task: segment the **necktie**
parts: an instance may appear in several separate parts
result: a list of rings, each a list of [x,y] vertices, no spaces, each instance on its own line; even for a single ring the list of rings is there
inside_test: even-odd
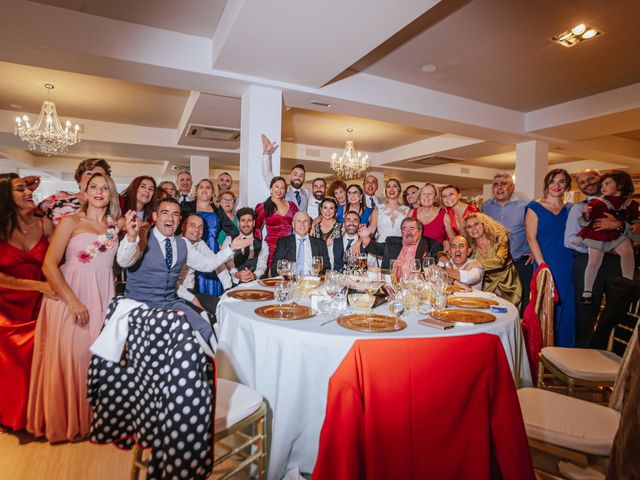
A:
[[[165,241],[165,261],[169,270],[170,270],[172,265],[173,259],[173,255],[171,243],[170,238],[166,238]]]
[[[188,195],[182,194],[181,197],[180,203],[183,203],[188,201]]]
[[[299,190],[298,190],[294,192],[295,194],[296,202],[299,207],[301,203],[301,195]]]
[[[317,207],[317,215],[320,216],[321,214],[321,201],[316,201]]]
[[[305,248],[304,243],[305,239],[303,238],[299,240],[298,250],[296,258],[296,270],[298,275],[302,275],[304,272]]]
[[[345,250],[345,251],[349,251],[350,248],[354,241],[354,239],[348,239],[347,244]]]
[[[376,205],[373,197],[370,197],[370,208],[373,209],[374,209]]]

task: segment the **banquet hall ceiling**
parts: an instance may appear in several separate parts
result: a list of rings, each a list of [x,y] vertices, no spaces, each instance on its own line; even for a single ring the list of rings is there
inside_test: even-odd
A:
[[[635,83],[640,79],[640,43],[637,37],[637,20],[640,16],[640,3],[636,0],[616,0],[612,2],[597,0],[547,0],[525,1],[501,0],[475,0],[467,3],[450,15],[387,54],[374,52],[353,66],[356,70],[524,112],[538,109]],[[582,22],[596,26],[605,33],[601,38],[569,49],[550,42],[551,37]],[[436,70],[430,73],[420,70],[426,64],[434,65]]]
[[[313,172],[330,174],[327,162],[332,152],[343,149],[347,128],[353,128],[356,148],[370,154],[373,169],[417,181],[439,178],[472,188],[486,183],[496,169],[514,169],[516,143],[537,140],[549,143],[549,162],[576,171],[588,161],[605,169],[619,167],[640,173],[640,48],[634,23],[640,13],[640,2],[632,0],[603,1],[541,0],[533,3],[506,0],[396,0],[330,0],[312,3],[295,0],[216,0],[108,2],[89,0],[2,0],[4,20],[0,38],[0,153],[40,167],[48,160],[18,152],[24,147],[12,133],[16,114],[37,115],[45,94],[42,83],[56,84],[53,97],[62,118],[80,122],[85,130],[81,142],[69,153],[70,165],[85,155],[100,155],[119,161],[158,162],[170,174],[170,165],[187,166],[191,155],[209,155],[211,168],[238,168],[239,143],[206,141],[187,136],[190,124],[240,130],[241,96],[250,84],[279,89],[283,93],[282,167],[303,160]],[[584,20],[605,31],[603,35],[570,49],[553,44],[548,38]],[[430,156],[450,157],[461,162],[432,168],[415,162]],[[427,64],[436,67],[434,72],[421,71]],[[316,106],[313,101],[326,102],[330,107]]]
[[[180,1],[170,0],[110,0],[106,1],[98,0],[33,0],[34,2],[62,8],[86,14],[104,17],[125,22],[134,23],[167,30],[203,37],[211,37],[214,32],[226,4],[226,0],[184,0]]]

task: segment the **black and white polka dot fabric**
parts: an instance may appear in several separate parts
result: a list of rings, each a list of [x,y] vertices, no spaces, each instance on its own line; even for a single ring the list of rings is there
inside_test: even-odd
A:
[[[98,443],[113,443],[122,448],[131,448],[136,441],[142,448],[152,448],[147,479],[206,479],[211,472],[213,462],[212,431],[215,397],[215,366],[212,360],[205,356],[184,316],[175,311],[137,308],[129,315],[129,330],[123,358],[118,365],[94,355],[90,365],[88,381],[88,398],[93,410],[91,441]],[[121,297],[117,297],[110,303],[107,318],[111,315]]]

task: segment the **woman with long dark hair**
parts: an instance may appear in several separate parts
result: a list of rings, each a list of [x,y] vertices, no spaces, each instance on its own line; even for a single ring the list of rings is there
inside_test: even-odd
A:
[[[121,205],[122,211],[134,211],[139,218],[147,223],[152,224],[152,213],[155,209],[157,200],[157,190],[155,180],[149,176],[137,176],[132,181],[122,194],[123,203]]]
[[[256,205],[256,223],[255,234],[257,238],[262,238],[261,233],[264,224],[266,227],[266,235],[265,239],[269,247],[268,271],[270,271],[273,257],[278,239],[291,234],[293,218],[298,209],[294,202],[285,200],[287,188],[287,184],[284,178],[280,176],[275,176],[270,183],[270,197],[266,199],[263,203]]]
[[[114,278],[113,267],[118,245],[119,226],[123,226],[123,219],[119,219],[120,211],[117,191],[112,179],[101,174],[94,174],[87,184],[85,195],[87,200],[76,214],[65,216],[57,226],[44,261],[43,272],[60,297],[59,301],[44,298],[36,328],[27,417],[27,429],[37,437],[45,436],[50,442],[81,440],[89,433],[91,413],[87,398],[87,375],[91,354],[89,348],[97,337],[103,325],[108,303],[114,295]]]
[[[344,215],[350,211],[354,211],[360,215],[360,223],[362,224],[369,225],[370,221],[370,217],[372,213],[372,209],[366,206],[364,199],[364,192],[361,186],[357,184],[350,184],[347,189],[347,200],[345,205],[339,205],[337,213],[337,220],[343,223]],[[371,235],[375,234],[372,230]]]
[[[16,174],[0,174],[0,373],[0,424],[16,431],[25,428],[29,384],[36,323],[43,294],[57,300],[57,295],[42,273],[42,264],[49,244],[48,240],[53,230],[51,220],[34,216],[36,207],[27,181]]]

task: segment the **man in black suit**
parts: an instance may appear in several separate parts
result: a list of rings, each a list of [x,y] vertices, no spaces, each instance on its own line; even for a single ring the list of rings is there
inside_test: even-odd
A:
[[[360,224],[360,217],[358,213],[354,211],[349,211],[344,216],[344,220],[343,224],[344,230],[344,235],[330,240],[332,243],[330,247],[329,254],[333,269],[339,271],[343,269],[345,265],[348,251],[350,250],[355,254],[360,253],[361,249],[360,247],[361,243],[359,238],[358,231]]]
[[[392,236],[387,237],[385,243],[381,244],[371,240],[369,231],[366,226],[360,226],[359,233],[365,251],[374,255],[378,256],[382,255],[381,269],[390,269],[390,261],[398,258],[403,252],[403,250],[410,251],[415,250],[415,259],[421,259],[428,257],[433,257],[437,264],[437,252],[443,249],[442,244],[430,238],[422,236],[423,228],[422,223],[417,219],[410,217],[403,219],[401,226],[402,237]]]
[[[294,215],[293,222],[293,227],[294,233],[288,236],[280,238],[277,243],[273,258],[271,273],[272,276],[277,276],[277,266],[278,260],[288,260],[296,263],[296,274],[302,274],[312,271],[312,256],[322,256],[323,260],[323,268],[322,273],[329,267],[330,261],[326,243],[321,239],[309,236],[311,221],[309,215],[305,212],[299,211]]]

